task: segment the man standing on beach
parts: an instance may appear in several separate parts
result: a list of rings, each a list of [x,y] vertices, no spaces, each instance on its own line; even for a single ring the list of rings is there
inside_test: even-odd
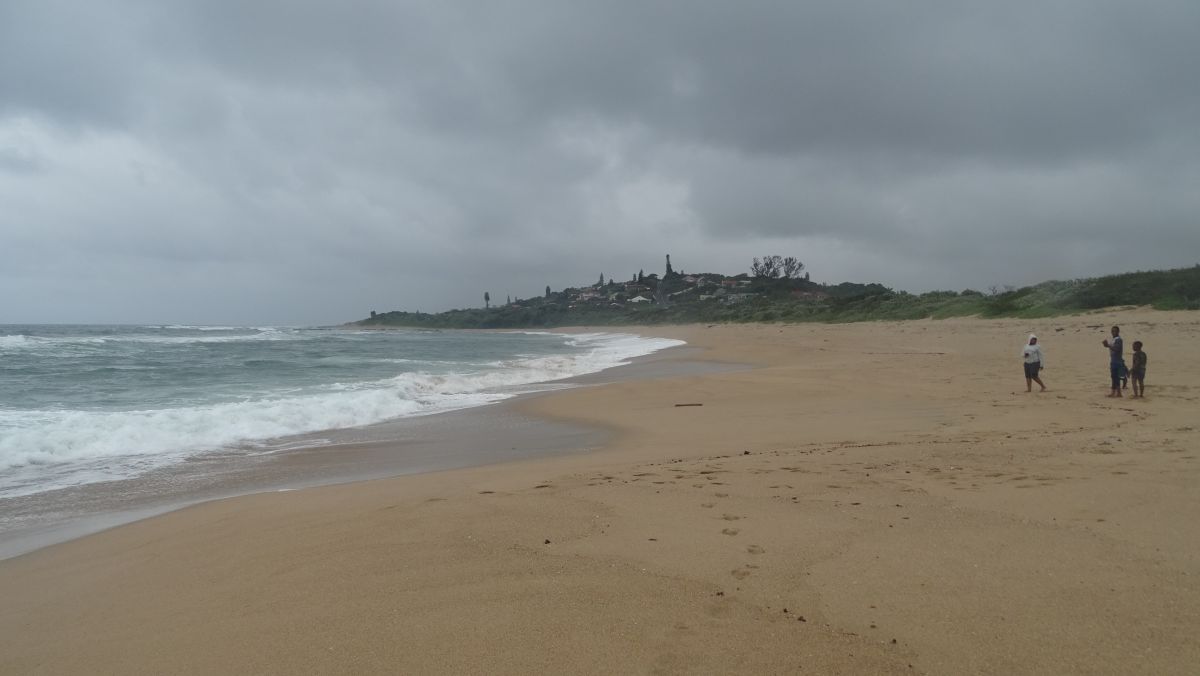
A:
[[[1123,340],[1120,336],[1120,328],[1114,325],[1111,329],[1112,341],[1105,339],[1101,343],[1110,351],[1110,363],[1111,391],[1108,397],[1122,397],[1121,386],[1124,365],[1123,354]]]
[[[1030,334],[1022,352],[1024,361],[1024,371],[1027,387],[1027,392],[1031,392],[1032,383],[1035,382],[1040,386],[1042,392],[1047,389],[1039,376],[1039,372],[1044,368],[1044,357],[1035,334]]]

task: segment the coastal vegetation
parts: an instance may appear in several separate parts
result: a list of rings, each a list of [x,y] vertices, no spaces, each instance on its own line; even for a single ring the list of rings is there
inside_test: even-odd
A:
[[[936,291],[915,294],[874,283],[864,284],[848,282],[832,285],[811,281],[801,262],[793,257],[770,256],[754,259],[750,274],[725,275],[714,273],[688,274],[672,269],[668,255],[665,275],[638,273],[625,283],[601,275],[597,284],[554,291],[547,285],[544,295],[527,299],[509,298],[504,305],[490,306],[490,292],[484,292],[485,307],[431,313],[396,311],[375,313],[355,324],[362,326],[394,326],[436,328],[507,328],[745,322],[843,322],[961,317],[1039,317],[1078,313],[1107,307],[1135,305],[1167,310],[1200,309],[1200,264],[1189,268],[1128,273],[1095,278],[1045,282],[1020,288],[993,287],[988,290]]]

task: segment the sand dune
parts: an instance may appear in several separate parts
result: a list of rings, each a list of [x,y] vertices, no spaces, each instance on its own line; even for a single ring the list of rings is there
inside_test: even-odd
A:
[[[228,500],[186,509],[0,563],[0,672],[7,673],[1034,673],[1186,674],[1200,662],[1200,351],[1200,315],[1133,310],[1043,320],[956,320],[841,325],[666,327],[638,331],[685,339],[707,358],[753,367],[684,378],[622,381],[521,400],[521,412],[610,428],[612,445],[595,453]],[[1146,400],[1107,400],[1107,355],[1099,343],[1112,323],[1122,324],[1127,342],[1143,340],[1150,358]],[[1025,394],[1018,349],[1029,331],[1037,332],[1047,354],[1046,393]]]

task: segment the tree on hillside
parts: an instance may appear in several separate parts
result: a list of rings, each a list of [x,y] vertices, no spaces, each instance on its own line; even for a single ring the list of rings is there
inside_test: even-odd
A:
[[[548,298],[551,296],[551,288],[548,284],[545,289],[545,297]]]
[[[770,255],[760,259],[756,257],[753,259],[751,271],[755,277],[767,279],[775,279],[779,278],[782,272],[783,261],[781,256],[775,255]]]
[[[605,278],[603,273],[601,273],[599,279],[597,286],[604,286],[605,282]]]
[[[484,297],[485,303],[485,309],[489,308],[490,306],[490,293],[485,291]]]
[[[803,263],[793,257],[787,257],[783,259],[782,268],[783,276],[788,279],[795,279],[799,278],[800,274],[804,267]]]
[[[641,284],[644,280],[644,270],[639,270],[639,271],[636,278],[637,283]]]
[[[669,253],[666,256],[666,267],[664,279],[669,278],[673,276],[673,271],[671,263]]]
[[[754,277],[766,279],[798,279],[804,268],[804,264],[794,257],[784,257],[777,255],[771,255],[761,258],[754,257],[751,270]]]

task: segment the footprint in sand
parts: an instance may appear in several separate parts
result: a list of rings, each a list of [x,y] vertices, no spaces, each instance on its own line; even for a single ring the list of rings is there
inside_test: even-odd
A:
[[[702,503],[700,506],[703,508],[712,508],[716,505],[713,503]]]
[[[746,549],[747,552],[751,554],[761,554],[765,553],[765,549],[758,545],[749,545]]]
[[[746,578],[751,575],[751,571],[743,569],[736,569],[731,571],[731,575],[737,579],[741,580]]]
[[[722,529],[721,533],[725,535],[731,536],[735,536],[740,533],[740,529],[734,528],[726,528]]]
[[[721,519],[729,521],[734,521],[739,520],[743,517],[736,515],[726,514],[721,515]]]

